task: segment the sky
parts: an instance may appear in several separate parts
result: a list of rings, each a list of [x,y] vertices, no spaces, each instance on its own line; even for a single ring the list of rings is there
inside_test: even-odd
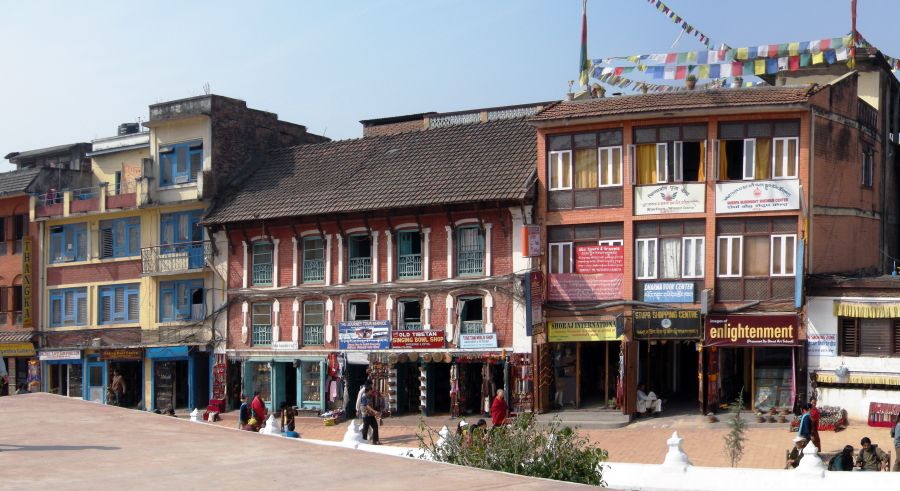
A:
[[[246,100],[250,107],[275,112],[283,120],[306,125],[309,131],[335,139],[358,138],[363,132],[358,120],[432,111],[448,111],[562,99],[571,80],[577,80],[581,29],[581,0],[461,0],[229,1],[155,1],[151,2],[47,1],[0,2],[0,58],[4,72],[0,79],[0,154],[112,136],[120,123],[147,119],[149,104],[203,94],[205,83],[213,93]],[[668,0],[667,5],[715,41],[735,46],[770,44],[841,36],[850,32],[850,0]],[[672,49],[680,29],[645,0],[588,0],[588,58],[704,49],[694,36],[684,35]],[[900,37],[896,31],[896,0],[858,0],[858,31],[890,56],[900,57]],[[2,159],[0,172],[13,168]]]

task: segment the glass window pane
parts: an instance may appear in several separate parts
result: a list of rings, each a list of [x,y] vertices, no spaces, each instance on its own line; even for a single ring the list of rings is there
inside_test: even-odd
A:
[[[769,276],[769,254],[770,238],[767,236],[749,236],[744,238],[743,276]]]
[[[780,177],[784,177],[784,164],[784,156],[785,144],[784,140],[780,139],[776,139],[774,142],[774,153],[773,172],[773,176],[777,178]]]
[[[728,253],[730,244],[728,238],[718,238],[718,246],[717,271],[719,275],[727,275],[729,272]]]
[[[702,239],[695,239],[694,242],[694,257],[693,255],[694,268],[693,272],[695,276],[704,276],[704,256],[705,258],[704,243],[705,241]]]
[[[562,258],[561,271],[563,273],[572,273],[572,244],[566,244],[562,246],[562,251],[561,260]]]
[[[560,267],[559,259],[560,260],[561,244],[551,244],[550,249],[550,267],[551,269],[550,273],[553,274],[561,272]]]
[[[775,274],[780,274],[782,270],[782,262],[781,258],[783,245],[782,241],[782,237],[778,236],[772,236],[772,272]]]
[[[789,275],[793,275],[795,271],[795,256],[796,238],[793,236],[789,236],[784,239],[784,244],[786,248],[785,255],[785,265],[784,273]]]
[[[681,238],[666,238],[660,240],[660,274],[662,278],[678,278],[682,275],[680,273],[681,251]]]
[[[787,151],[788,152],[787,159],[787,168],[785,174],[786,177],[796,177],[797,173],[797,159],[798,161],[797,147],[798,139],[793,138],[788,140]]]
[[[611,180],[608,184],[615,185],[622,185],[622,147],[614,147],[612,150],[612,167]]]
[[[574,187],[578,189],[595,188],[598,186],[598,178],[597,174],[598,168],[597,149],[581,149],[575,151],[574,176]]]
[[[571,187],[571,153],[565,153],[561,155],[561,163],[562,167],[561,172],[561,179],[560,183],[561,187]]]

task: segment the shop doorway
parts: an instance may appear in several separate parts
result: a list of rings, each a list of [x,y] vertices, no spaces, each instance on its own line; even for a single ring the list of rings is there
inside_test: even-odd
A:
[[[408,362],[396,364],[397,378],[397,411],[398,415],[406,414],[420,411],[420,383],[419,379],[420,375],[418,364]]]
[[[598,408],[605,408],[609,400],[615,398],[615,393],[618,358],[618,344],[602,341],[596,342],[583,342],[577,343],[580,351],[578,358],[580,372],[576,374],[579,379],[578,383],[579,391],[576,398],[578,407]]]
[[[158,361],[154,363],[154,408],[163,411],[167,409],[187,409],[189,402],[189,372],[187,359],[176,361]]]
[[[367,378],[367,371],[368,365],[358,364],[348,364],[345,372],[345,376],[348,392],[348,399],[345,406],[345,414],[353,418],[357,417],[356,412],[356,401],[360,388],[364,385]]]
[[[228,405],[228,409],[238,409],[243,401],[241,399],[242,395],[242,364],[240,361],[232,360],[228,360],[226,371],[227,397]]]
[[[121,361],[117,362],[109,362],[109,369],[111,374],[117,371],[122,375],[125,386],[125,391],[120,400],[120,406],[128,408],[138,408],[142,403],[142,383],[143,379],[142,372],[142,363],[139,361]],[[110,377],[110,385],[112,382],[112,377]]]
[[[87,400],[92,402],[105,403],[106,387],[107,387],[106,376],[105,363],[101,362],[87,362],[88,380]]]
[[[667,413],[671,409],[678,410],[682,409],[695,410],[698,393],[697,375],[698,371],[698,358],[695,341],[685,340],[646,340],[640,342],[640,364],[638,382],[646,385],[646,389],[655,393],[657,397],[666,402],[664,409]]]
[[[292,408],[298,405],[297,392],[297,369],[293,362],[280,362],[276,364],[278,386],[279,391],[282,396],[279,398],[278,407],[282,401]]]
[[[721,406],[733,403],[742,394],[745,408],[749,408],[751,403],[752,379],[752,348],[720,348],[719,353],[719,374],[720,382],[718,399]]]
[[[77,363],[70,363],[48,364],[48,389],[51,393],[63,396],[79,398],[83,398],[82,389],[82,365],[80,361]]]
[[[451,409],[451,402],[450,391],[451,387],[450,372],[450,363],[429,363],[427,366],[427,393],[428,403],[426,409],[427,415],[442,414],[449,414]]]

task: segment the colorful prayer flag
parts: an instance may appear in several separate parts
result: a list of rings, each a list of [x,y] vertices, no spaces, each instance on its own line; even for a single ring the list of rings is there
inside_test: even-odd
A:
[[[766,73],[766,59],[756,59],[754,62],[754,70],[753,74],[757,75],[761,75]]]
[[[808,53],[802,53],[799,55],[800,59],[800,67],[806,67],[810,65],[811,55]]]
[[[788,70],[788,56],[778,57],[778,70],[780,71],[784,71]]]
[[[748,58],[748,48],[737,48],[735,58],[737,60],[747,60]]]
[[[748,61],[743,64],[743,75],[747,75],[747,76],[756,74],[755,73],[755,65],[754,61]]]
[[[788,44],[789,55],[791,56],[795,56],[799,55],[800,46],[800,42],[793,42]]]
[[[687,67],[685,66],[679,66],[676,68],[675,79],[680,80],[682,80],[686,78],[687,71]]]
[[[836,55],[837,62],[838,61],[844,61],[848,59],[848,48],[844,47],[843,47],[836,50],[835,49]]]
[[[797,71],[799,68],[799,56],[791,56],[788,58],[789,70],[792,71]]]
[[[730,71],[730,65],[724,65],[714,64],[712,65],[707,65],[707,78],[716,79],[721,77],[721,67],[728,66]]]
[[[726,63],[718,65],[713,65],[713,67],[718,67],[719,72],[717,77],[712,77],[713,70],[711,68],[711,78],[728,78],[732,76],[732,63]]]
[[[835,50],[830,49],[823,52],[826,63],[831,64],[832,64],[836,63],[837,59],[836,58]]]
[[[664,68],[664,74],[663,78],[667,80],[674,80],[675,78],[675,67],[673,66],[667,66],[665,67]]]
[[[812,54],[812,64],[817,65],[815,64],[820,64],[824,63],[824,53],[820,51]]]
[[[821,51],[825,51],[829,49],[830,49],[831,40],[830,38],[826,38],[819,41],[819,47]]]
[[[677,54],[677,64],[681,65],[686,63],[687,61],[687,53],[682,52]]]
[[[739,61],[734,61],[731,65],[731,76],[741,76],[743,72],[743,63]]]
[[[778,46],[777,44],[773,44],[768,46],[767,55],[767,57],[772,58],[776,58],[779,56],[778,53]]]
[[[678,54],[676,53],[670,53],[666,55],[665,62],[667,64],[673,64],[676,62]]]
[[[696,61],[698,65],[699,64],[705,64],[709,63],[708,58],[708,51],[701,51],[695,53],[695,57],[694,61]]]
[[[698,68],[697,78],[700,79],[704,79],[709,78],[710,66],[705,64],[703,65],[699,65]]]
[[[778,58],[768,58],[764,60],[765,62],[765,74],[774,74],[778,72]]]

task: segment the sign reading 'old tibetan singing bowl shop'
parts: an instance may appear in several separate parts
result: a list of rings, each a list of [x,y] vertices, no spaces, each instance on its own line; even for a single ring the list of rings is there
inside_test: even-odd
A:
[[[444,331],[440,330],[406,331],[393,330],[391,334],[391,348],[408,348],[412,349],[435,348],[444,348]]]
[[[704,344],[708,346],[741,347],[794,346],[798,344],[798,338],[799,320],[797,315],[783,314],[777,315],[707,315],[705,339]]]
[[[702,327],[699,310],[635,310],[632,315],[634,335],[636,339],[700,339],[702,332]]]

